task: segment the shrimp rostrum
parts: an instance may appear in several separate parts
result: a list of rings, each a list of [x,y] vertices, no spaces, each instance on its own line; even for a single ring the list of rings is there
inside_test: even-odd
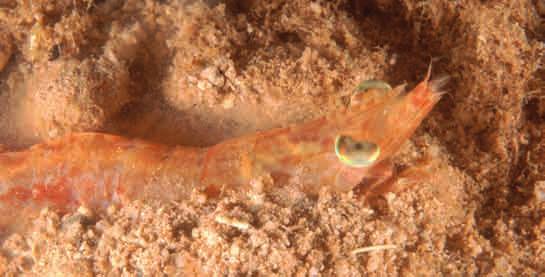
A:
[[[315,194],[324,188],[337,192],[349,191],[359,184],[369,192],[380,190],[381,186],[392,174],[391,158],[411,135],[441,97],[440,88],[445,79],[429,81],[429,76],[408,93],[402,85],[392,89],[386,83],[378,81],[365,81],[351,98],[350,105],[332,114],[303,124],[260,132],[229,140],[210,147],[171,147],[138,140],[98,133],[75,133],[41,144],[36,145],[20,152],[5,152],[0,154],[0,232],[4,234],[16,231],[23,231],[42,208],[48,207],[61,212],[68,212],[82,205],[94,210],[100,210],[112,204],[121,204],[140,199],[177,200],[187,199],[195,189],[213,197],[230,190],[245,193],[255,189],[252,181],[265,175],[273,179],[272,185],[260,189],[267,191],[273,186],[294,186],[309,194]]]

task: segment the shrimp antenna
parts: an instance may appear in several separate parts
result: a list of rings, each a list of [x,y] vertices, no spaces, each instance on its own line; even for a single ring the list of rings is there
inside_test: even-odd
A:
[[[424,82],[426,82],[426,84],[429,80],[431,76],[431,72],[432,68],[433,59],[430,59],[430,61]]]

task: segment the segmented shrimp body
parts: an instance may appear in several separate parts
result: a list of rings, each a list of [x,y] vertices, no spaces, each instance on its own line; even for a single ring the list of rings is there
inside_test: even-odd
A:
[[[193,191],[197,190],[212,196],[227,190],[245,192],[256,189],[254,179],[268,176],[273,179],[272,186],[297,186],[300,190],[312,194],[325,187],[335,191],[347,191],[361,183],[370,188],[379,187],[381,182],[391,174],[390,159],[408,138],[440,98],[438,81],[429,82],[427,78],[407,94],[401,86],[388,91],[381,89],[372,89],[354,96],[348,108],[304,124],[261,132],[229,140],[208,148],[172,147],[100,133],[77,133],[31,147],[22,152],[6,152],[0,154],[0,232],[24,231],[31,220],[45,206],[64,212],[70,211],[82,205],[95,209],[102,209],[113,203],[123,203],[139,199],[180,200],[187,199]],[[361,152],[366,160],[364,164],[351,164],[351,158]],[[272,188],[265,186],[258,189],[266,191]]]

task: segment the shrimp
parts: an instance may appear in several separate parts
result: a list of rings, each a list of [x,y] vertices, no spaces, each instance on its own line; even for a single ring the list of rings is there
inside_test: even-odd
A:
[[[402,85],[392,89],[383,82],[367,81],[359,88],[367,91],[354,94],[349,105],[334,113],[303,124],[264,131],[228,140],[211,147],[175,147],[156,144],[140,140],[99,133],[74,133],[33,146],[21,152],[0,152],[0,233],[23,232],[42,208],[48,207],[62,213],[72,211],[83,205],[93,210],[103,210],[111,204],[123,204],[133,200],[154,199],[164,201],[188,199],[195,189],[213,198],[226,191],[246,193],[256,190],[254,179],[269,175],[273,182],[260,190],[270,191],[276,186],[294,186],[308,194],[316,194],[323,188],[336,192],[347,192],[360,184],[371,193],[381,186],[393,173],[391,160],[394,155],[411,135],[441,97],[444,79],[429,81],[429,71],[427,77],[408,93]]]

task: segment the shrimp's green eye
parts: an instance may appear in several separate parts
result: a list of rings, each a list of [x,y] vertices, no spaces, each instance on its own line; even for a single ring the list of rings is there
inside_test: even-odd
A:
[[[365,167],[369,166],[375,162],[379,156],[380,152],[380,148],[377,144],[367,141],[361,141],[355,140],[349,136],[340,135],[335,138],[335,152],[340,161],[349,166],[354,167]]]
[[[379,89],[388,91],[392,90],[392,87],[387,83],[383,81],[377,80],[367,80],[362,82],[356,87],[355,91],[358,92],[365,91],[369,89]]]

